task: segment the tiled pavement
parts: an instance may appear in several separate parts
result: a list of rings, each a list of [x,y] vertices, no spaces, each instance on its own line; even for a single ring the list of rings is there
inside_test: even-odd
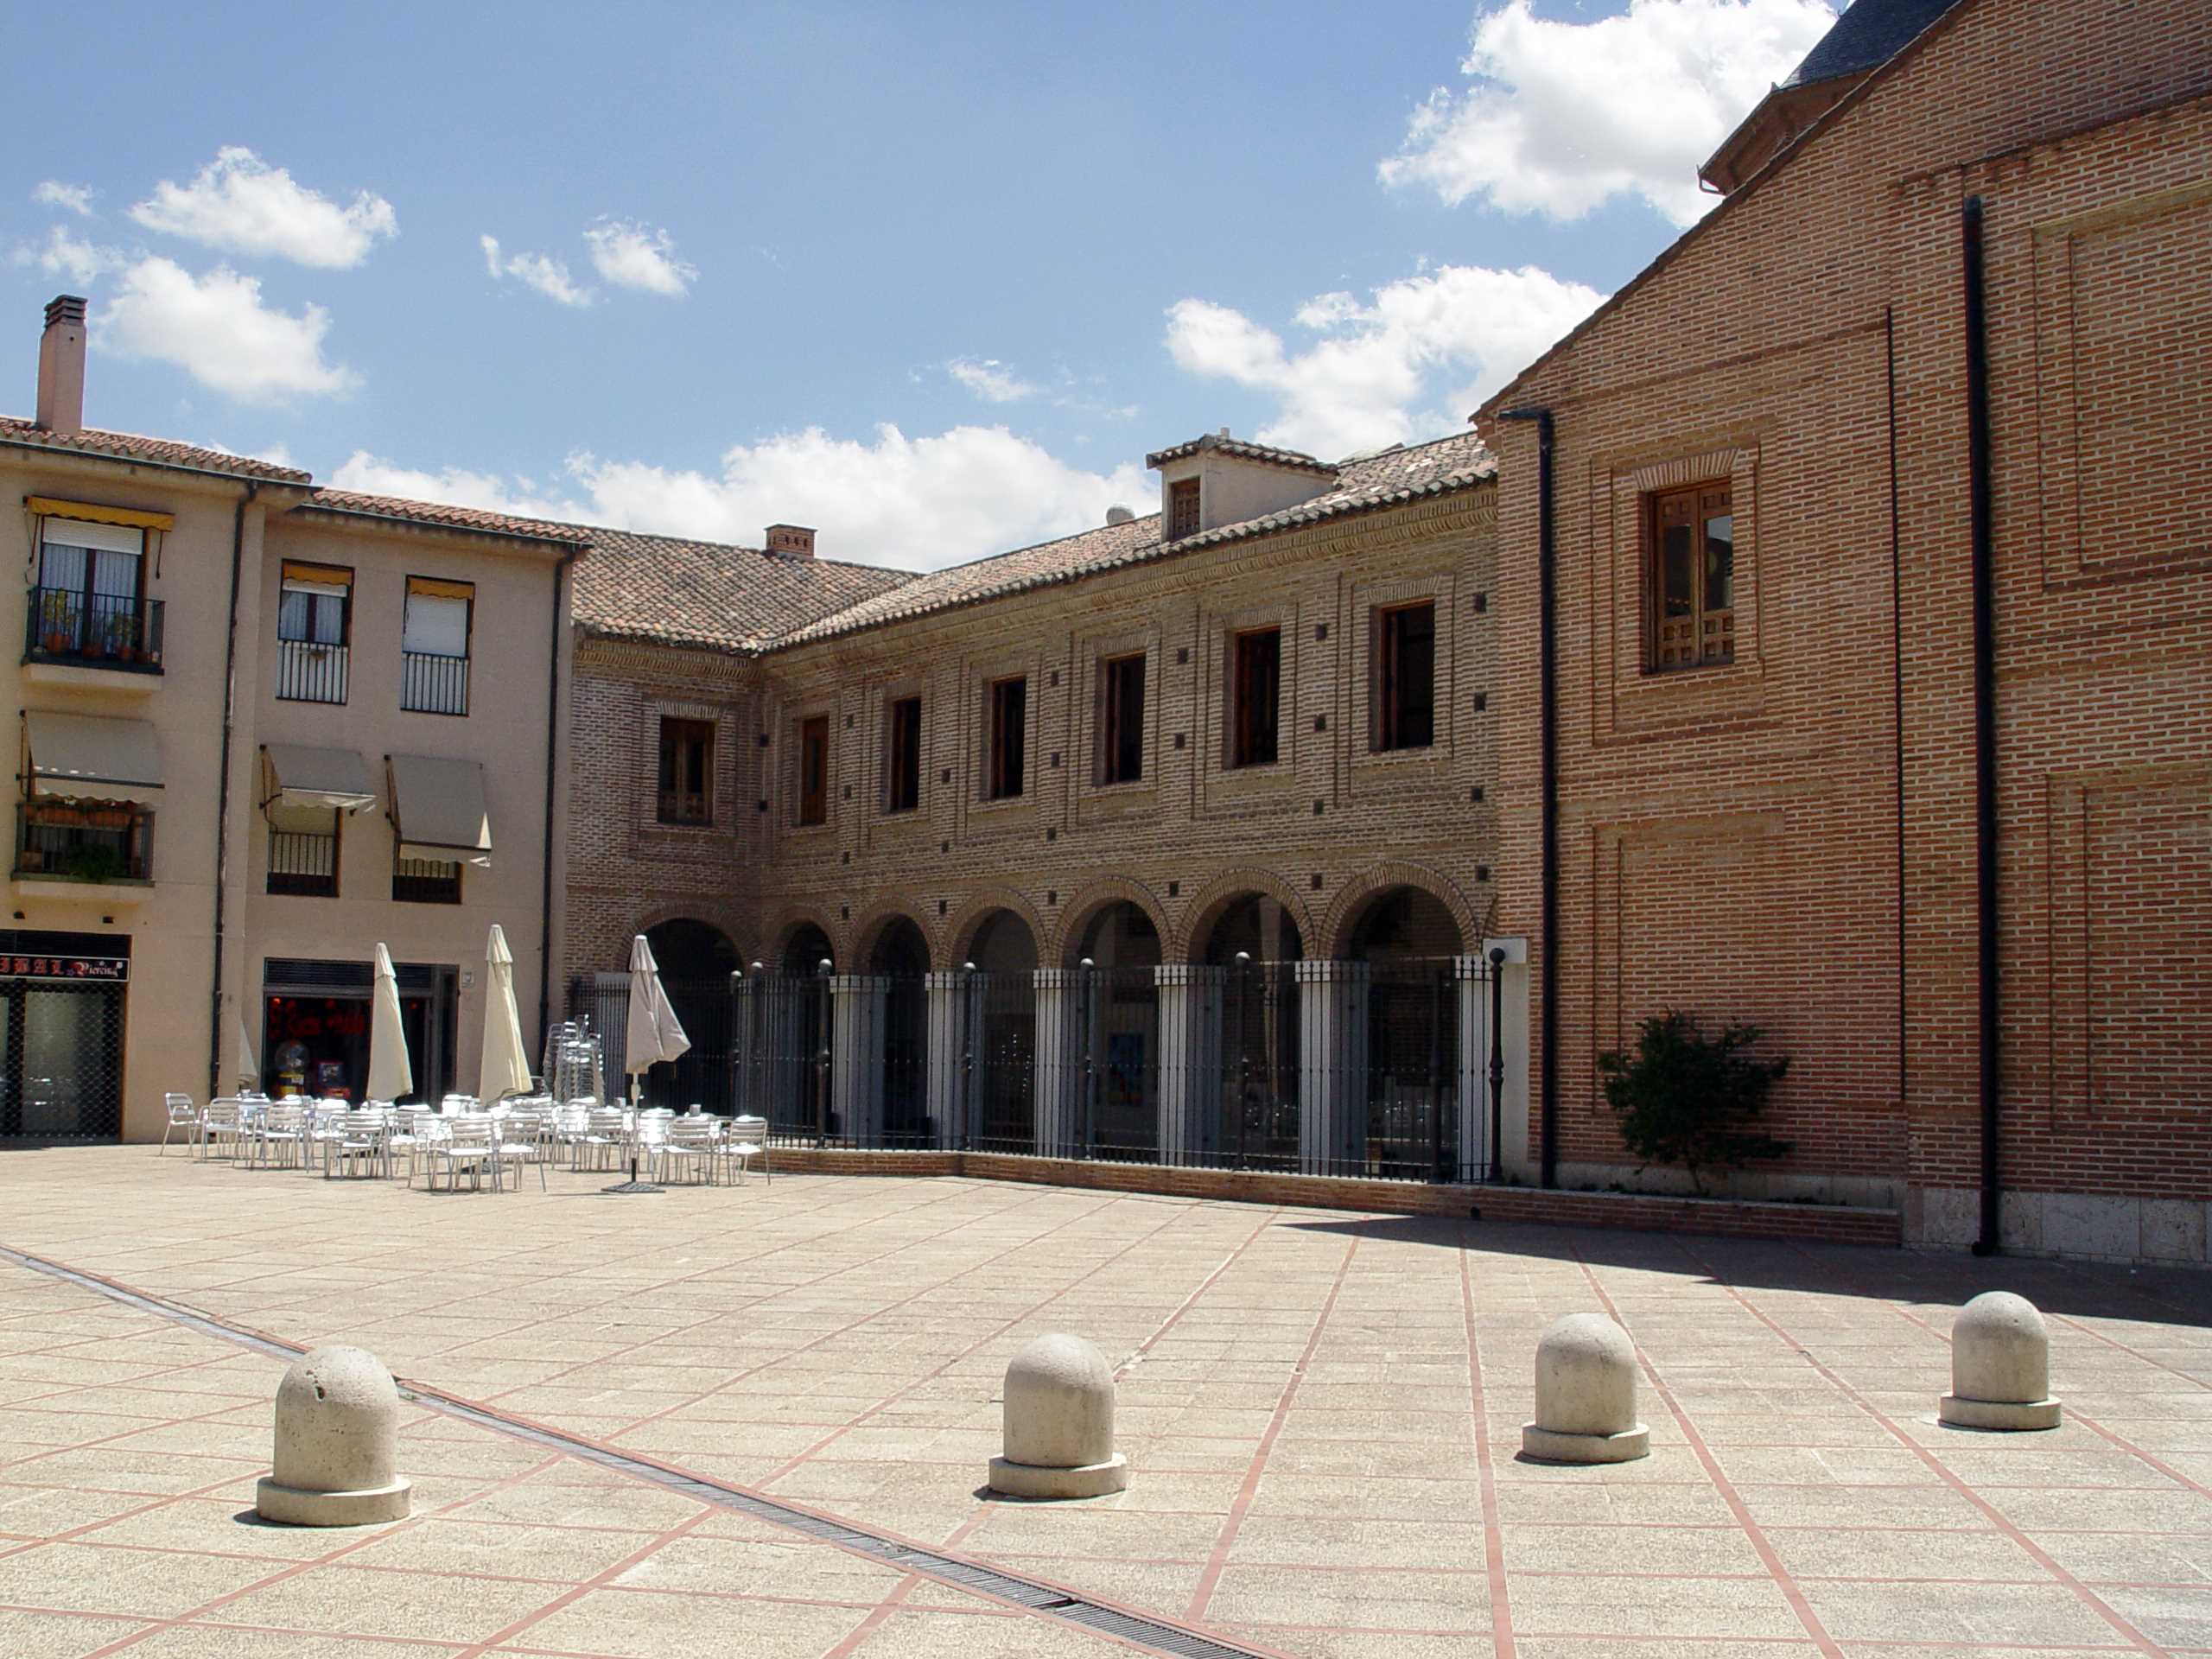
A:
[[[600,1196],[607,1178],[554,1173],[551,1192],[455,1196],[213,1166],[111,1147],[0,1153],[0,1242],[296,1342],[355,1341],[406,1376],[548,1426],[1271,1649],[1310,1656],[1674,1656],[2212,1654],[2212,1275],[1364,1217],[953,1180],[810,1177],[632,1198]],[[402,1442],[416,1515],[392,1529],[301,1534],[251,1522],[279,1363],[19,1268],[0,1268],[0,1655],[269,1656],[1080,1655],[1126,1647],[442,1414],[414,1414]],[[1122,1364],[1121,1441],[1135,1468],[1128,1493],[1071,1506],[987,1502],[976,1491],[998,1435],[997,1380],[1015,1347],[1055,1327],[1088,1334]],[[1548,1469],[1516,1458],[1536,1334],[1560,1312],[1610,1311],[1637,1338],[1653,1457],[1611,1469]],[[2020,1289],[2046,1310],[2067,1427],[2050,1434],[1978,1436],[1935,1427],[1951,1310],[1992,1287]]]

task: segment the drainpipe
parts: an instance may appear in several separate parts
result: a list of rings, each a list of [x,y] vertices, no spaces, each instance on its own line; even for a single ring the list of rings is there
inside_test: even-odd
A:
[[[1983,250],[1983,201],[1970,196],[1962,205],[1962,246],[1972,556],[1978,993],[1978,1053],[1980,1117],[1980,1233],[1972,1247],[1976,1255],[1993,1255],[2000,1246],[2001,1191],[1999,1148],[2000,1072],[1993,609],[1993,544]]]
[[[552,920],[556,817],[556,792],[559,753],[557,735],[561,685],[559,660],[565,622],[565,587],[571,568],[582,551],[574,550],[563,555],[556,569],[551,616],[546,761],[542,857],[540,974],[538,1014],[541,1049],[550,1031],[550,961],[553,946]]]
[[[1555,528],[1554,474],[1554,429],[1553,412],[1547,408],[1503,411],[1502,419],[1535,421],[1538,435],[1538,536],[1541,806],[1541,1185],[1547,1189],[1557,1186],[1559,858]]]
[[[1892,696],[1894,790],[1894,855],[1897,900],[1895,925],[1897,1059],[1897,1103],[1905,1146],[1909,1148],[1910,1073],[1909,1069],[1907,977],[1908,962],[1906,866],[1907,862],[1906,768],[1902,656],[1903,652],[1901,546],[1894,308],[1885,308],[1885,337],[1887,404],[1891,587],[1892,611]],[[1911,1178],[1909,1149],[1902,1160],[1900,1187]]]
[[[242,582],[244,523],[247,510],[257,497],[258,485],[249,481],[235,511],[226,664],[226,696],[219,770],[213,902],[212,1007],[209,1056],[209,1099],[221,1093],[219,1080],[223,1033],[221,1014],[225,960],[225,908],[226,897],[227,807],[230,787],[230,767],[236,712],[235,672],[238,647],[238,610]]]

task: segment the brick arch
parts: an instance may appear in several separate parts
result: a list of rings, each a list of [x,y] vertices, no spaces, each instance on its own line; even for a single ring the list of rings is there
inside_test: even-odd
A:
[[[1481,933],[1480,918],[1459,887],[1449,877],[1431,867],[1406,861],[1389,861],[1365,869],[1342,889],[1332,904],[1320,932],[1328,958],[1341,958],[1348,949],[1351,934],[1371,901],[1388,890],[1402,887],[1415,888],[1439,900],[1450,912],[1459,932],[1463,951],[1477,950]]]
[[[943,931],[942,951],[933,950],[933,957],[954,968],[971,956],[976,931],[988,916],[1002,909],[1014,914],[1028,927],[1040,963],[1046,962],[1047,928],[1029,899],[1011,887],[988,887],[974,892],[954,914]]]
[[[760,953],[760,959],[772,969],[779,966],[794,933],[810,924],[818,928],[830,941],[832,959],[842,971],[849,954],[849,943],[839,925],[827,912],[805,905],[786,906],[771,920],[761,934],[767,948]]]
[[[924,917],[919,907],[897,899],[883,901],[870,907],[849,931],[854,972],[868,972],[867,964],[883,931],[894,920],[906,920],[915,925],[924,941],[931,969],[942,965],[942,943]]]
[[[1229,905],[1239,898],[1255,893],[1276,900],[1283,908],[1295,926],[1302,950],[1309,956],[1314,952],[1316,936],[1313,922],[1304,899],[1287,880],[1271,871],[1254,866],[1228,870],[1215,877],[1186,906],[1183,927],[1169,960],[1195,960],[1205,936]]]
[[[652,928],[676,920],[694,920],[713,927],[729,938],[742,956],[747,936],[747,920],[734,907],[717,902],[667,901],[643,906],[633,912],[628,935],[649,932]]]
[[[1096,880],[1075,893],[1063,910],[1048,950],[1040,949],[1040,963],[1057,966],[1066,965],[1065,958],[1096,912],[1116,900],[1127,900],[1146,912],[1154,926],[1160,943],[1162,962],[1175,959],[1169,953],[1176,937],[1165,908],[1157,895],[1142,884],[1126,877],[1110,876]]]

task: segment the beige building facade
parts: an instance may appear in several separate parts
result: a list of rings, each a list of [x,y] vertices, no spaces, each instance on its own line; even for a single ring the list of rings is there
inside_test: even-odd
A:
[[[65,297],[48,308],[35,419],[0,421],[0,469],[22,506],[3,531],[24,584],[0,602],[23,648],[8,657],[20,753],[10,924],[0,947],[0,1138],[161,1137],[169,1091],[204,1099],[256,1074],[269,1087],[360,1097],[366,1079],[371,957],[380,942],[397,962],[419,1093],[472,1087],[483,1018],[485,938],[497,921],[512,949],[527,1040],[535,1041],[548,918],[557,893],[556,676],[566,672],[566,575],[584,545],[573,533],[315,489],[306,474],[213,451],[84,427],[84,302]]]

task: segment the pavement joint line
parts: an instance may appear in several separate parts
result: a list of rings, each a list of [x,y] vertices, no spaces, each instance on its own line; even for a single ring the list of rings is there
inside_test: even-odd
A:
[[[746,1514],[856,1554],[1147,1651],[1182,1659],[1286,1659],[1280,1654],[961,1557],[582,1439],[411,1382],[401,1381],[401,1396],[484,1428],[631,1476],[716,1508]],[[0,1244],[0,1261],[157,1315],[206,1337],[290,1362],[307,1351],[297,1344],[221,1319],[98,1275]],[[134,1646],[149,1630],[124,1642]]]

